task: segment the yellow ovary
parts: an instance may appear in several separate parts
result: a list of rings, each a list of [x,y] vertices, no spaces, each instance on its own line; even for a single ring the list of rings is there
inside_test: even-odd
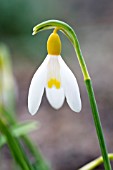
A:
[[[48,82],[48,88],[52,88],[54,86],[57,88],[55,89],[59,89],[61,85],[61,83],[57,80],[55,78],[51,78]]]
[[[61,43],[59,35],[54,31],[49,37],[47,43],[47,48],[48,54],[53,55],[60,55],[61,51]]]

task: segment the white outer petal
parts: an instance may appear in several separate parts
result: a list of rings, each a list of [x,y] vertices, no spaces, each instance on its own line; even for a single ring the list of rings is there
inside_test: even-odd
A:
[[[49,54],[45,59],[43,63],[40,66],[34,75],[31,81],[30,88],[29,87],[28,102],[28,106],[29,112],[32,114],[30,115],[34,115],[37,111],[39,108],[41,101],[44,90],[45,85],[46,81],[47,68],[47,64],[49,60]]]
[[[62,87],[64,88],[64,92],[66,96],[67,102],[72,110],[76,112],[80,112],[82,106],[81,105],[81,101],[79,89],[77,81],[73,73],[72,72],[60,56],[59,59],[60,66],[61,76]]]
[[[64,97],[64,92],[63,88],[57,89],[54,87],[50,88],[46,88],[46,95],[48,100],[50,104],[54,109],[58,109],[61,108],[64,102],[65,96]]]

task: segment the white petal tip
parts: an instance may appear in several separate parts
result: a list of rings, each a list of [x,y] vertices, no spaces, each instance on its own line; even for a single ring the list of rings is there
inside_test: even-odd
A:
[[[50,104],[51,105],[53,109],[58,110],[63,106],[57,107],[56,107]]]
[[[33,106],[33,104],[28,101],[28,110],[29,112],[32,116],[36,114],[37,112],[37,108]]]
[[[32,109],[28,107],[28,110],[29,112],[32,116],[36,114],[38,112],[36,111],[35,111]]]
[[[73,106],[70,107],[74,112],[79,113],[80,112],[82,108],[82,104],[80,102],[78,106],[76,104],[76,107],[71,107]]]
[[[34,112],[30,112],[30,113],[33,117],[36,113]]]
[[[65,96],[64,97],[64,92],[62,88],[58,89],[57,89],[53,87],[52,89],[46,88],[46,94],[48,101],[52,107],[56,110],[60,109],[62,106],[64,102]]]
[[[81,110],[81,108],[77,108],[79,109],[76,109],[76,113],[79,113]]]
[[[71,108],[71,110],[77,113],[78,113],[82,110],[80,109],[76,109],[76,110]]]

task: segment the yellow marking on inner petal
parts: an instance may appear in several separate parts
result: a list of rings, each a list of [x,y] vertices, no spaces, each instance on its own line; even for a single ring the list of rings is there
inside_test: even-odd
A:
[[[49,37],[47,43],[47,48],[48,54],[53,55],[60,55],[61,51],[61,41],[59,35],[58,36],[56,29]]]
[[[62,86],[61,85],[60,81],[56,80],[58,79],[53,78],[51,78],[48,82],[47,86],[48,84],[48,88],[53,88],[51,87],[55,86],[57,90],[58,89]]]
[[[48,82],[48,88],[52,88],[52,87],[54,83],[54,79],[50,79]]]
[[[57,84],[55,84],[57,89],[59,89],[61,85],[59,81],[57,81],[57,79],[55,83]]]

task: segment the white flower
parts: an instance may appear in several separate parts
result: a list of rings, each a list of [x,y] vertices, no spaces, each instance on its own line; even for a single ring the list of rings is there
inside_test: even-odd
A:
[[[61,44],[58,34],[55,32],[50,35],[47,45],[48,50],[48,54],[44,61],[38,69],[34,75],[31,82],[29,90],[28,101],[28,107],[29,111],[33,116],[37,111],[41,103],[42,98],[45,88],[47,98],[50,104],[54,109],[58,109],[61,108],[64,102],[66,96],[66,98],[67,102],[71,109],[76,112],[80,112],[81,108],[81,100],[80,96],[79,89],[76,78],[72,72],[60,56]]]

